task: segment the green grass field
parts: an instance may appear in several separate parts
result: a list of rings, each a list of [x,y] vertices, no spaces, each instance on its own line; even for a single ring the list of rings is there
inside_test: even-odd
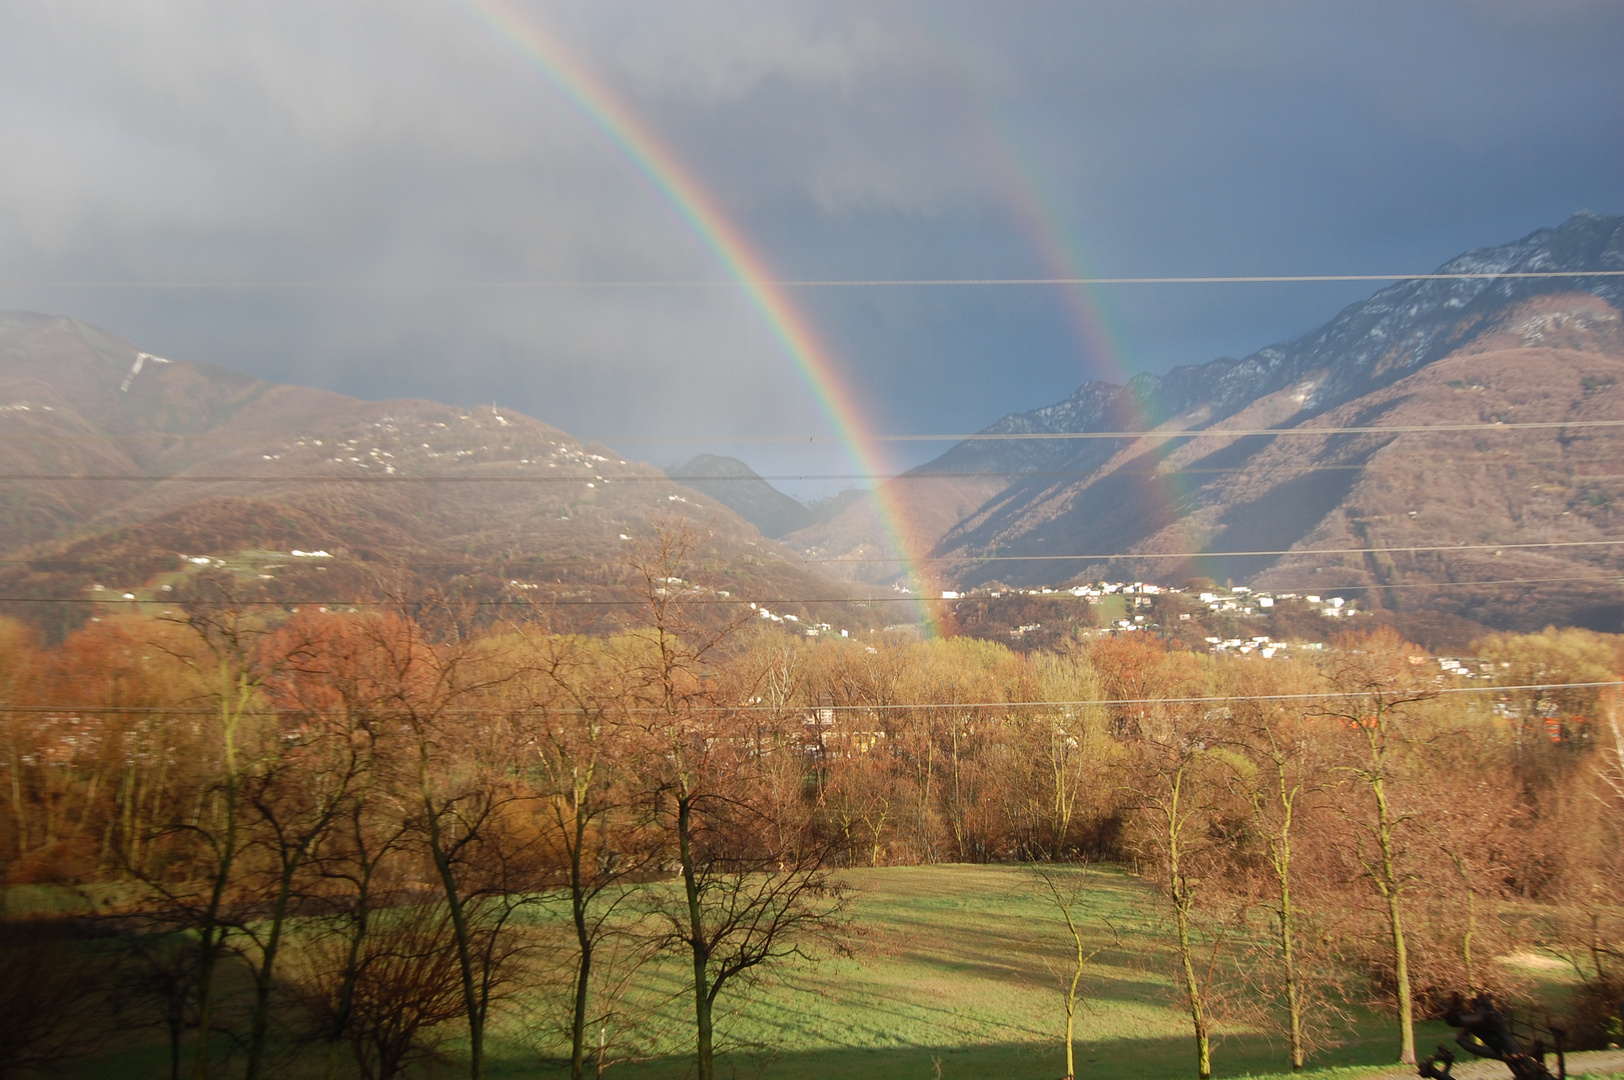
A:
[[[842,876],[855,890],[851,907],[854,954],[781,969],[723,1000],[722,1042],[730,1048],[725,1074],[769,1080],[966,1077],[1053,1078],[1064,1073],[1062,1005],[1053,963],[1065,963],[1064,928],[1025,870],[1017,867],[954,865],[847,871]],[[1107,949],[1094,959],[1086,989],[1090,1001],[1078,1024],[1078,1074],[1108,1080],[1194,1076],[1195,1054],[1187,1018],[1170,991],[1146,886],[1126,874],[1094,871],[1085,911]],[[667,1055],[614,1066],[609,1073],[630,1080],[672,1080],[689,1074],[679,967],[674,964],[644,975],[659,1029],[667,1033],[654,1048]],[[1353,1075],[1396,1060],[1396,1025],[1368,1015],[1314,1064]],[[1217,1076],[1256,1075],[1290,1070],[1286,1047],[1260,1031],[1226,1031],[1214,1055]],[[547,1077],[551,1072],[511,1055],[491,1070],[502,1077]],[[1448,1034],[1441,1027],[1420,1032],[1425,1047]],[[1112,942],[1106,921],[1119,930],[1120,946]]]
[[[840,876],[851,886],[852,954],[787,965],[725,995],[719,1007],[719,1075],[761,1080],[926,1080],[981,1077],[1038,1080],[1063,1074],[1063,1013],[1052,962],[1064,962],[1066,939],[1054,912],[1021,867],[951,865],[847,871]],[[1089,1001],[1078,1025],[1078,1075],[1099,1080],[1195,1077],[1195,1055],[1187,1018],[1171,991],[1167,960],[1155,929],[1154,896],[1144,884],[1118,871],[1093,870],[1085,912],[1106,948],[1095,960],[1085,988]],[[626,1010],[641,1017],[635,1036],[629,1028],[609,1033],[623,1058],[604,1075],[629,1080],[678,1080],[691,1074],[688,1000],[683,995],[682,964],[673,960],[640,970]],[[557,1013],[556,1004],[531,998],[503,1019],[488,1069],[493,1080],[552,1080],[561,1070],[545,1061],[544,1031]],[[1396,1024],[1388,1018],[1361,1013],[1341,1036],[1342,1045],[1315,1058],[1310,1069],[1325,1080],[1353,1078],[1394,1066],[1397,1050]],[[1218,1078],[1288,1073],[1287,1047],[1264,1031],[1224,1030],[1213,1055]],[[100,1059],[79,1076],[160,1076],[164,1058],[155,1045]],[[1451,1034],[1440,1025],[1422,1024],[1417,1039],[1424,1053]],[[450,1060],[435,1075],[462,1076],[454,1043],[446,1045]],[[302,1075],[291,1063],[282,1075]]]

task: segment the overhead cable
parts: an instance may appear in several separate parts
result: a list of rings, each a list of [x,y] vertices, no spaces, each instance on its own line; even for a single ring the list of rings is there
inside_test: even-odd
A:
[[[87,604],[192,607],[261,607],[266,606],[336,608],[416,607],[431,603],[451,606],[550,608],[567,607],[628,607],[647,606],[649,599],[552,598],[487,600],[452,598],[401,598],[377,600],[346,600],[289,598],[210,600],[181,597],[125,598],[117,595],[108,597],[0,597],[0,604]],[[962,604],[975,601],[1096,599],[1061,588],[1045,593],[1010,589],[997,596],[973,593],[946,598],[925,594],[823,598],[681,597],[675,606],[714,606],[823,605],[895,603],[916,604],[921,602]],[[1317,584],[1311,587],[1324,594],[1364,590],[1442,588],[1518,584],[1572,583],[1592,586],[1624,586],[1624,579],[1609,580],[1594,575],[1457,581],[1349,584]],[[1120,596],[1177,596],[1185,593],[1114,593]]]
[[[585,290],[732,289],[746,284],[756,287],[809,288],[928,288],[1086,286],[1326,283],[1605,278],[1624,277],[1621,270],[1577,270],[1573,271],[1505,271],[1359,274],[1127,276],[1103,277],[856,278],[750,280],[726,279],[546,279],[395,281],[282,280],[274,281],[222,281],[178,280],[148,281],[11,279],[0,281],[0,287],[93,290],[319,291],[328,289],[348,291]]]
[[[1152,705],[1184,705],[1365,699],[1394,691],[1330,691],[1265,695],[1225,695],[1036,701],[918,702],[913,703],[752,705],[698,705],[693,711],[723,714],[752,713],[829,713],[1008,709],[1103,708]],[[108,715],[217,715],[218,708],[144,706],[63,705],[47,706],[6,705],[0,711],[25,714],[92,713]],[[1416,688],[1404,687],[1396,692],[1424,696],[1606,688],[1624,686],[1624,681],[1587,682]],[[568,708],[522,707],[514,709],[445,709],[439,716],[533,715],[539,713],[572,713],[578,710]],[[594,712],[612,715],[668,713],[664,707],[605,707]],[[307,715],[321,711],[313,709],[279,709],[273,707],[261,710],[291,715]]]

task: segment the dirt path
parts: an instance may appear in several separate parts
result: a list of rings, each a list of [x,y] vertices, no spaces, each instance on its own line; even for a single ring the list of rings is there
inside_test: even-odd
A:
[[[1570,1053],[1566,1057],[1568,1075],[1590,1074],[1624,1073],[1624,1049]],[[1509,1071],[1505,1065],[1495,1060],[1458,1060],[1450,1075],[1457,1080],[1509,1080]],[[1364,1080],[1413,1080],[1417,1075],[1414,1068],[1405,1067],[1372,1074]],[[1552,1056],[1547,1058],[1548,1065],[1554,1070],[1556,1060]]]

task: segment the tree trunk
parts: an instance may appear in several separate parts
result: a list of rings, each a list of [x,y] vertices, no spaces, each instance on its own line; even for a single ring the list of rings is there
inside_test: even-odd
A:
[[[1297,971],[1293,922],[1294,912],[1290,888],[1291,848],[1290,841],[1294,812],[1296,789],[1289,787],[1286,779],[1284,759],[1276,748],[1275,764],[1282,815],[1277,832],[1268,839],[1279,892],[1278,914],[1282,963],[1286,979],[1288,1002],[1288,1024],[1293,1072],[1304,1068],[1306,1058],[1302,1028],[1302,996],[1299,975]]]
[[[1184,894],[1182,887],[1175,885],[1175,907],[1179,953],[1185,981],[1185,986],[1197,1050],[1199,1080],[1208,1080],[1211,1076],[1211,1055],[1210,1040],[1199,979],[1194,967],[1188,917],[1189,898]]]
[[[698,1080],[714,1080],[712,1006],[708,975],[708,944],[705,937],[696,871],[691,842],[692,806],[688,796],[681,794],[678,798],[678,821],[679,853],[686,895],[689,923],[689,936],[694,978],[696,1034],[696,1060]]]
[[[213,983],[216,964],[223,934],[219,925],[219,914],[234,853],[232,849],[234,828],[228,824],[228,840],[221,866],[218,870],[201,930],[197,996],[198,1004],[198,1034],[193,1067],[193,1080],[205,1080],[208,1072],[208,1042],[213,1013]],[[228,820],[234,820],[234,813],[228,809]]]
[[[285,868],[270,920],[269,936],[263,949],[259,969],[255,974],[255,999],[250,1021],[250,1036],[244,1080],[258,1080],[262,1067],[270,1020],[270,1000],[276,964],[292,892],[293,877],[297,873],[298,861]]]
[[[1410,984],[1399,887],[1393,850],[1393,825],[1382,779],[1378,777],[1371,782],[1378,809],[1377,836],[1381,858],[1380,890],[1386,900],[1394,958],[1394,971],[1400,1027],[1400,1063],[1414,1065],[1416,1061],[1412,992]]]
[[[1294,938],[1292,923],[1293,910],[1288,883],[1283,874],[1280,882],[1281,898],[1279,911],[1282,957],[1287,983],[1288,1005],[1288,1020],[1292,1067],[1293,1071],[1299,1071],[1304,1067],[1306,1059],[1302,1030],[1302,1010],[1301,991],[1296,965]]]
[[[223,695],[221,709],[223,754],[225,769],[224,801],[225,825],[219,860],[200,932],[201,948],[197,991],[198,1009],[198,1033],[193,1068],[194,1080],[205,1080],[208,1073],[209,1034],[213,1020],[214,988],[213,982],[219,950],[224,936],[220,916],[236,855],[238,782],[235,733],[250,692],[246,684],[239,679],[236,697],[236,709]]]
[[[428,779],[425,763],[423,778],[423,800],[430,852],[443,887],[457,951],[470,1039],[470,1080],[484,1080],[483,1014],[475,973],[475,964],[466,910],[452,865],[442,842],[440,821],[432,796],[428,790]]]
[[[1066,1080],[1075,1080],[1074,1033],[1074,1027],[1075,1011],[1073,1003],[1068,1002],[1065,1030]]]
[[[572,914],[580,952],[577,972],[571,1032],[572,1043],[571,1080],[584,1080],[585,1029],[593,955],[593,941],[587,922],[586,899],[582,874],[582,852],[585,824],[578,805],[575,820],[575,841],[571,855],[571,888]]]

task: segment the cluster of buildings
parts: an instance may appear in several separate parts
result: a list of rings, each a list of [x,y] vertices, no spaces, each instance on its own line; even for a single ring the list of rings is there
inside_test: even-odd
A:
[[[1288,655],[1288,650],[1294,649],[1298,651],[1320,651],[1326,647],[1320,642],[1296,643],[1272,640],[1268,635],[1256,635],[1249,638],[1232,638],[1226,639],[1210,635],[1204,639],[1211,647],[1211,651],[1221,653],[1228,652],[1244,654],[1257,653],[1265,659]]]
[[[1312,594],[1258,592],[1244,585],[1196,592],[1196,598],[1212,612],[1248,615],[1263,613],[1283,602],[1300,601],[1327,617],[1338,618],[1353,616],[1359,611],[1353,602],[1343,597]],[[1100,581],[1061,588],[1046,586],[1026,589],[1005,587],[941,592],[939,597],[944,600],[1014,596],[1055,597],[1069,595],[1098,603],[1111,596],[1130,598],[1134,607],[1147,603],[1143,598],[1165,595],[1186,594],[1186,589],[1138,581],[1130,582]]]
[[[1262,616],[1272,614],[1288,603],[1295,611],[1305,608],[1327,618],[1342,619],[1359,615],[1360,608],[1346,597],[1262,591],[1243,586],[1186,589],[1140,581],[1118,582],[1104,580],[1061,588],[1050,587],[1016,588],[1002,586],[940,592],[942,600],[995,599],[1012,595],[1049,598],[1074,597],[1096,606],[1117,597],[1123,614],[1095,632],[1111,634],[1161,628],[1152,618],[1158,616],[1190,623],[1205,615]],[[1208,636],[1204,639],[1214,652],[1253,653],[1272,658],[1294,647],[1263,634],[1243,637]],[[1159,613],[1151,611],[1158,596],[1184,596],[1185,602],[1164,607]],[[1018,638],[1040,628],[1040,623],[1010,629],[1011,636]],[[1315,647],[1298,644],[1295,648]]]
[[[835,630],[831,625],[825,622],[815,623],[805,622],[793,614],[779,614],[771,612],[766,606],[751,602],[749,606],[759,617],[776,623],[787,624],[804,632],[806,636],[812,637],[837,634],[841,637],[849,637],[849,632],[844,629]]]

